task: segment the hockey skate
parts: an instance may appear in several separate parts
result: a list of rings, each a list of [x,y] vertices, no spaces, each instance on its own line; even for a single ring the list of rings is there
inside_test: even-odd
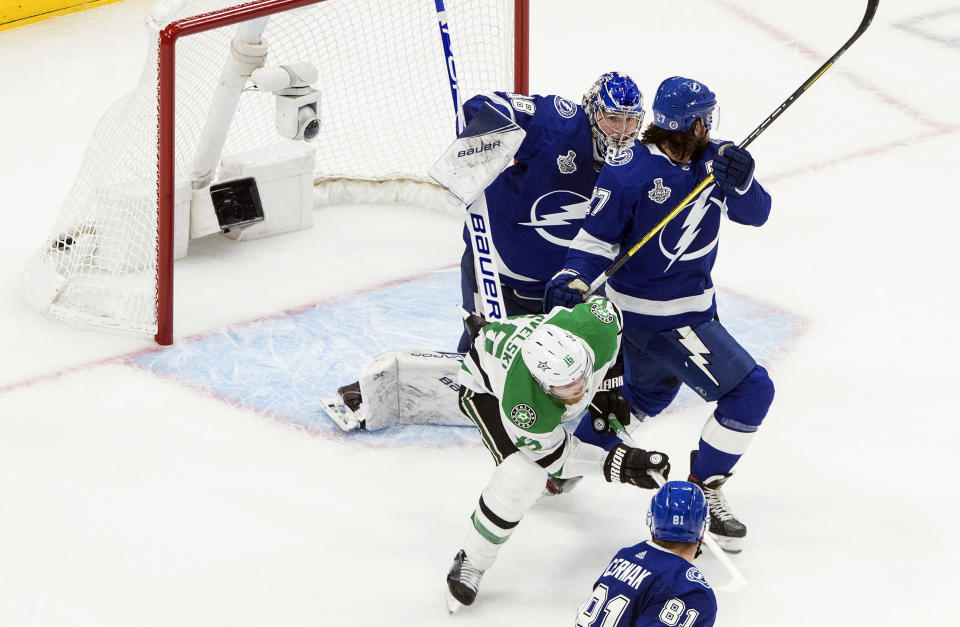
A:
[[[346,431],[365,429],[365,420],[362,410],[362,399],[359,381],[338,388],[336,396],[321,400],[321,408],[340,428]]]
[[[471,605],[474,601],[478,592],[479,584],[484,572],[472,565],[464,550],[460,550],[454,559],[447,576],[447,603],[449,612],[454,613],[462,607]]]
[[[543,494],[545,496],[553,496],[572,491],[575,487],[582,479],[582,477],[574,477],[566,479],[551,476],[547,479]]]
[[[741,552],[747,531],[746,527],[731,511],[722,490],[723,485],[732,473],[711,475],[702,481],[690,475],[689,480],[699,486],[702,490],[708,503],[710,516],[709,531],[721,548],[726,552],[734,554]],[[691,454],[691,468],[696,457],[695,450]]]

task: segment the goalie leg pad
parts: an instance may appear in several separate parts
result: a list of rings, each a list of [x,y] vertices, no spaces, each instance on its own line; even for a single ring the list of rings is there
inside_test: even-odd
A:
[[[323,409],[345,430],[360,428],[375,430],[401,424],[426,424],[467,426],[471,424],[460,412],[457,397],[460,385],[456,382],[463,355],[436,351],[391,351],[375,356],[366,364],[359,380],[361,402],[358,408],[352,407],[345,396],[323,401]]]

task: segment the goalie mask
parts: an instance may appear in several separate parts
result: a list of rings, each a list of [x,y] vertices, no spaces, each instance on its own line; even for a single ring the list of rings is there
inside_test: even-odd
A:
[[[687,481],[670,481],[665,483],[653,497],[647,515],[647,523],[653,538],[668,541],[693,543],[699,541],[703,535],[709,520],[708,506],[702,490],[696,485]]]
[[[659,86],[653,104],[653,125],[662,129],[683,132],[688,132],[696,119],[702,119],[707,130],[712,130],[718,126],[718,112],[715,95],[705,84],[680,76],[666,78]]]
[[[583,108],[588,118],[594,139],[597,154],[606,161],[614,159],[619,155],[621,149],[628,147],[638,136],[644,113],[641,92],[633,80],[628,76],[612,71],[601,76],[583,97]]]
[[[567,331],[551,324],[546,323],[539,326],[525,341],[521,350],[522,358],[531,375],[544,391],[567,404],[575,404],[581,400],[586,390],[586,379],[591,370],[591,359],[583,342]]]

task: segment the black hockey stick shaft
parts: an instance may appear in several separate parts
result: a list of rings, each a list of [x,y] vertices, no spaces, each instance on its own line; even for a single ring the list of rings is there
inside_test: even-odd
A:
[[[880,0],[868,0],[863,18],[855,33],[818,69],[739,144],[739,148],[746,148],[823,75],[837,60],[868,28],[876,12]],[[587,293],[592,295],[614,273],[618,270],[643,246],[658,233],[698,195],[715,179],[711,172],[707,177],[702,180],[649,232],[626,252],[618,258],[600,275],[592,282]]]

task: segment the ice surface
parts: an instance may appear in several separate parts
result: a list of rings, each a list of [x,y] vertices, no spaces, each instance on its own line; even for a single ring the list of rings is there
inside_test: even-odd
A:
[[[35,315],[15,295],[23,262],[48,233],[100,112],[135,83],[145,47],[141,25],[151,1],[127,1],[0,33],[0,177],[5,191],[0,253],[0,625],[217,625],[569,625],[595,578],[618,547],[644,537],[643,517],[649,493],[588,478],[571,494],[541,503],[526,517],[484,581],[477,605],[450,618],[443,605],[443,579],[493,464],[469,429],[443,428],[351,436],[324,425],[309,399],[351,379],[365,352],[407,347],[423,340],[406,321],[411,301],[421,306],[438,343],[455,339],[456,265],[460,253],[459,220],[450,214],[406,207],[343,207],[318,211],[313,230],[255,242],[205,242],[176,266],[177,345],[162,352],[145,340],[71,328]],[[884,1],[868,33],[750,147],[775,208],[761,230],[725,224],[715,276],[725,316],[738,335],[760,342],[778,390],[771,413],[728,487],[730,503],[751,528],[747,550],[733,558],[750,584],[742,593],[719,595],[721,626],[897,625],[952,624],[957,506],[951,462],[960,414],[956,404],[958,209],[952,193],[952,161],[960,136],[960,22],[956,8],[939,0]],[[841,45],[861,19],[863,1],[662,1],[533,2],[531,25],[531,91],[577,97],[603,70],[616,69],[635,75],[650,104],[658,80],[678,73],[700,78],[719,94],[723,136],[739,141]],[[710,408],[690,398],[650,424],[643,440],[675,457],[679,473]],[[707,555],[701,568],[718,582],[724,574]],[[318,355],[336,346],[342,362]],[[338,317],[351,336],[335,336]]]

